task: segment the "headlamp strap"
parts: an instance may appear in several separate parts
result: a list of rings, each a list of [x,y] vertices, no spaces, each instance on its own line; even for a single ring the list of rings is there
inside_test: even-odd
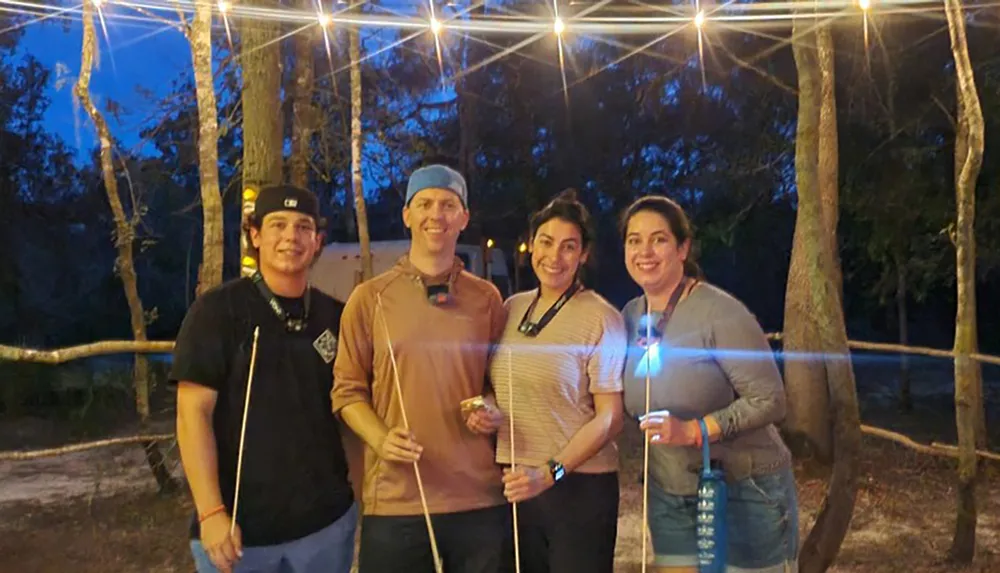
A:
[[[265,283],[261,272],[257,269],[251,277],[258,290],[278,319],[282,321],[289,332],[300,332],[304,330],[307,324],[310,305],[310,292],[311,288],[307,285],[303,298],[303,316],[300,318],[290,318],[288,314],[281,305],[277,298]]]
[[[673,313],[688,283],[688,277],[684,276],[674,290],[660,318],[650,333],[651,340],[646,340],[646,333],[644,329],[639,332],[639,345],[642,347],[648,347],[651,343],[660,339],[663,335],[665,328]],[[648,309],[648,301],[644,298],[644,302],[646,302]],[[647,315],[646,320],[652,319]]]
[[[561,309],[576,293],[582,289],[582,285],[579,281],[575,281],[545,313],[537,322],[531,322],[530,318],[541,296],[541,290],[539,289],[538,293],[524,314],[518,328],[519,332],[527,336],[532,337],[536,336],[558,313]]]

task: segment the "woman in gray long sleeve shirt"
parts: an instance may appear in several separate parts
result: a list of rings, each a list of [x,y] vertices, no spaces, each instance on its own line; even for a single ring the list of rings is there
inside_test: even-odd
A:
[[[684,211],[674,202],[662,196],[647,196],[630,205],[623,217],[626,267],[645,294],[629,302],[623,310],[630,344],[624,378],[626,410],[635,418],[646,414],[646,378],[650,380],[649,408],[652,413],[642,424],[650,438],[649,521],[655,555],[654,570],[676,573],[697,571],[695,528],[696,492],[701,465],[701,434],[698,420],[703,418],[708,428],[711,458],[720,464],[728,482],[728,564],[732,571],[763,573],[785,573],[796,570],[798,546],[798,509],[791,457],[775,426],[784,417],[786,404],[782,380],[763,331],[754,316],[735,297],[700,279],[700,272],[690,258],[691,228]]]

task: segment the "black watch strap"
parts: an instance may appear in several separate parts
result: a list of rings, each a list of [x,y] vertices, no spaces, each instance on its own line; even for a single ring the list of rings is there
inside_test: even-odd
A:
[[[562,480],[565,476],[566,472],[564,466],[559,462],[553,459],[549,459],[547,463],[553,478],[554,482],[557,483]]]

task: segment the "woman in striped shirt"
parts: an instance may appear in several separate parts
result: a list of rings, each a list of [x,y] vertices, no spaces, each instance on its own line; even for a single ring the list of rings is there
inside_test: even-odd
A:
[[[469,429],[487,434],[498,430],[497,461],[507,467],[503,478],[507,500],[518,505],[518,530],[522,571],[526,573],[556,571],[611,573],[613,569],[619,499],[618,452],[613,440],[623,425],[622,374],[626,353],[626,333],[622,316],[609,302],[580,282],[580,270],[587,260],[593,236],[588,211],[569,189],[531,217],[531,264],[540,287],[514,295],[505,302],[509,320],[491,361],[490,379],[497,396],[487,396],[488,407],[466,418]]]

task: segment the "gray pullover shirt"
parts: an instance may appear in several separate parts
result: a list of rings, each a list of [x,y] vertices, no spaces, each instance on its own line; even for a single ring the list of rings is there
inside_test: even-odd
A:
[[[625,408],[634,419],[645,413],[645,390],[647,364],[650,378],[650,411],[667,410],[674,416],[688,420],[710,415],[720,424],[722,439],[711,445],[711,458],[720,462],[728,480],[733,481],[777,471],[789,465],[792,458],[775,425],[785,417],[786,401],[782,379],[766,337],[757,320],[742,303],[718,287],[701,282],[676,307],[663,332],[662,338],[646,359],[646,349],[636,344],[639,338],[645,336],[646,299],[641,296],[630,301],[623,309],[629,343],[628,355],[624,375]],[[665,491],[677,495],[695,495],[702,462],[700,448],[650,445],[650,478]],[[662,314],[655,311],[650,318],[654,327]]]

